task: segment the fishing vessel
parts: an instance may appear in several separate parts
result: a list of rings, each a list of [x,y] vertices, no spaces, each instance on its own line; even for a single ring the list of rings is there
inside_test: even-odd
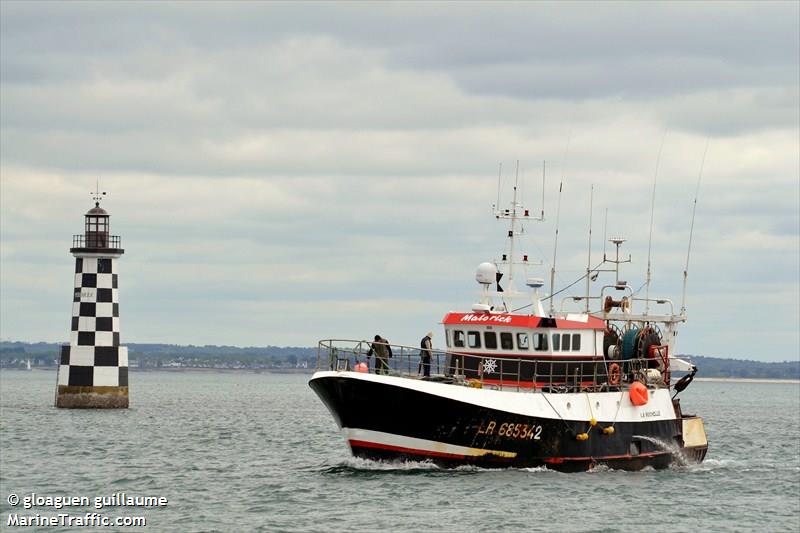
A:
[[[646,295],[619,278],[620,265],[631,260],[619,258],[623,238],[611,238],[617,253],[592,268],[590,260],[585,271],[586,293],[564,297],[557,308],[553,286],[555,255],[551,272],[551,296],[542,297],[543,278],[525,277],[526,291],[517,291],[515,273],[528,265],[528,255],[517,254],[517,239],[523,232],[522,223],[544,221],[544,208],[534,216],[519,201],[516,181],[508,209],[493,205],[494,217],[509,222],[506,252],[497,260],[479,264],[475,278],[480,287],[479,297],[467,311],[446,313],[442,321],[446,350],[391,344],[378,336],[374,341],[333,339],[319,341],[317,370],[308,384],[328,408],[354,456],[377,460],[429,461],[444,466],[474,465],[482,467],[546,467],[564,471],[583,471],[602,464],[617,469],[665,468],[671,464],[703,461],[708,445],[702,418],[683,412],[678,394],[690,384],[698,368],[688,362],[673,356],[677,326],[686,321],[685,305],[676,313],[671,299],[649,296],[649,257]],[[612,275],[614,279],[600,286],[599,294],[589,295],[592,281]],[[427,377],[420,356],[430,354],[430,373]],[[674,382],[670,378],[680,371],[686,374]]]

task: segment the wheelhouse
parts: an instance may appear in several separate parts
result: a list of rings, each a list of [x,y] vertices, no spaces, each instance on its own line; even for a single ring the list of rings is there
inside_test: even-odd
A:
[[[455,352],[483,355],[495,355],[499,357],[528,358],[563,358],[574,359],[602,357],[603,351],[604,321],[587,315],[571,315],[564,319],[557,319],[525,315],[461,313],[448,313],[443,320],[447,348]]]

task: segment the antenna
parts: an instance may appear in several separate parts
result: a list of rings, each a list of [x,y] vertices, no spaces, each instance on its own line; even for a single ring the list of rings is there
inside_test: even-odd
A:
[[[703,170],[710,139],[710,137],[707,137],[702,159],[696,187],[695,196],[693,204],[691,221],[687,253],[685,268],[683,272],[683,284],[680,316],[685,316],[686,307],[685,306],[686,292],[688,273],[690,255],[692,244],[693,230],[697,203]]]
[[[604,226],[603,233],[603,259],[605,262],[606,258],[606,253],[607,231],[608,209],[607,207],[605,210]]]
[[[545,202],[545,187],[546,165],[546,160],[543,160],[542,175],[542,202],[541,215],[541,219],[544,220],[545,208],[544,210]]]
[[[554,243],[553,262],[551,267],[550,286],[550,316],[553,316],[554,312],[554,300],[553,295],[555,294],[554,287],[555,270],[557,253],[557,248],[559,231],[560,209],[563,184],[563,177],[559,187],[556,218],[555,235]]]
[[[508,234],[510,240],[509,271],[509,288],[512,292],[516,290],[514,283],[515,242],[516,224],[517,202],[517,196],[519,177],[519,160],[517,160],[516,165],[514,191],[512,203],[511,220],[511,227]]]
[[[588,315],[589,309],[590,285],[591,281],[590,277],[591,267],[591,253],[592,231],[593,198],[593,184],[591,184],[590,191],[589,223],[588,240],[587,268],[586,271],[586,287],[585,310]]]
[[[502,166],[502,162],[499,163],[498,176],[497,196],[497,200],[495,205],[495,209],[498,210],[500,209],[500,192],[501,184]]]
[[[563,158],[561,180],[559,186],[559,192],[557,208],[554,245],[553,262],[551,267],[550,286],[550,316],[553,316],[555,311],[553,294],[555,294],[554,286],[558,239],[559,231],[560,209],[564,177],[572,131],[570,128]]]
[[[653,182],[653,189],[651,201],[651,215],[649,235],[648,246],[648,254],[646,278],[645,316],[649,313],[649,294],[651,279],[651,258],[652,238],[654,222],[654,212],[656,189],[658,171],[664,142],[668,131],[665,129],[658,152]]]
[[[106,191],[100,192],[99,187],[99,179],[97,179],[96,182],[96,189],[94,192],[90,192],[91,196],[92,194],[92,199],[95,201],[96,207],[99,207],[99,202],[104,198],[102,197],[106,195]]]

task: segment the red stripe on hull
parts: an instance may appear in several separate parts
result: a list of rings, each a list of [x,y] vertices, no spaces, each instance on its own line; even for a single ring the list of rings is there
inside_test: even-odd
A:
[[[653,452],[651,453],[642,453],[634,456],[630,454],[594,457],[589,456],[585,457],[559,457],[545,458],[541,459],[546,463],[553,464],[559,464],[570,461],[603,461],[625,459],[656,457],[669,454],[669,452]]]
[[[351,447],[355,446],[359,447],[383,449],[403,453],[435,457],[439,457],[451,459],[467,459],[466,455],[417,449],[371,442],[351,439],[347,441]]]

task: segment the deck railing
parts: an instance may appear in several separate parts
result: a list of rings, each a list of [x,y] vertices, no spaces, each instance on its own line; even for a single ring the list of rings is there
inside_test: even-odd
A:
[[[423,378],[423,365],[420,347],[391,344],[386,345],[391,349],[391,357],[385,359],[385,364],[379,360],[373,350],[370,358],[366,357],[375,342],[363,340],[330,339],[320,341],[318,347],[317,370],[356,371],[387,374],[393,376],[461,384],[475,387],[553,392],[601,391],[617,389],[635,380],[642,380],[653,386],[664,387],[667,376],[656,371],[657,361],[650,359],[609,360],[601,356],[578,359],[571,359],[554,356],[544,358],[540,356],[510,357],[506,354],[479,355],[447,350],[431,350],[430,377]]]

